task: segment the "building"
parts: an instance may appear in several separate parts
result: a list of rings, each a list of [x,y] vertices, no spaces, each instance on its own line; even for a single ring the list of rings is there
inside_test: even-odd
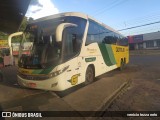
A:
[[[0,49],[3,48],[9,48],[8,44],[8,40],[0,40]]]
[[[130,50],[139,49],[160,49],[160,31],[156,32],[144,34],[131,36],[128,36],[129,43],[130,49]]]

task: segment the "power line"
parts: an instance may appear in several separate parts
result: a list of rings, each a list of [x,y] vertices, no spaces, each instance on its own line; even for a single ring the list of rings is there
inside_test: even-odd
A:
[[[158,22],[154,22],[146,24],[135,26],[131,27],[118,30],[118,31],[122,31],[132,29],[140,27],[142,27],[154,24],[160,23],[160,21],[156,21]]]
[[[102,10],[106,9],[106,5],[107,6],[106,4],[103,8],[95,10],[93,13],[93,14],[97,14],[97,13],[102,11]],[[115,4],[118,0],[115,0],[110,3],[109,2],[109,6],[111,6]]]
[[[147,28],[144,30],[145,29],[141,30],[143,29],[136,31],[138,30],[134,31],[128,31],[124,32],[122,31],[121,33],[126,36],[131,35],[141,34],[148,33],[155,32],[160,30],[160,27],[156,28],[155,26],[154,28],[150,29],[152,28]]]
[[[121,4],[127,1],[128,0],[122,0],[124,1],[120,1],[115,4],[112,6],[108,8],[106,8],[94,15],[94,16],[102,14],[107,10],[108,10],[112,9]]]
[[[132,24],[137,24],[138,22],[138,24],[146,22],[148,23],[150,21],[154,21],[159,20],[160,16],[160,14],[156,14],[158,15],[153,15],[145,16],[140,18],[134,19],[134,22],[133,20],[129,21],[125,21],[125,24],[129,26],[134,25]],[[120,27],[124,26],[124,22],[122,23],[123,22],[119,23],[120,24],[116,25],[116,27]]]

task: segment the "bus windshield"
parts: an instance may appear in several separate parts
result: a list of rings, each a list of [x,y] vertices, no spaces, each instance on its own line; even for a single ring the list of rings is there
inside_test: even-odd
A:
[[[19,67],[23,68],[34,69],[42,69],[57,65],[61,63],[62,62],[63,54],[64,49],[63,51],[62,45],[64,40],[61,42],[57,42],[56,39],[56,29],[60,24],[65,23],[71,23],[75,24],[80,27],[79,29],[83,28],[81,27],[81,23],[79,22],[81,18],[76,17],[72,17],[68,16],[70,17],[64,17],[56,18],[49,20],[47,20],[30,24],[27,26],[25,32],[24,30],[23,39],[21,42],[19,54],[19,59],[18,63]],[[29,42],[33,44],[28,44],[28,46],[24,45],[27,43],[25,42]],[[82,42],[82,37],[81,40]]]
[[[44,34],[41,32],[39,35],[38,30],[38,29],[33,30],[35,31],[31,30],[25,30],[23,40],[20,46],[19,62],[19,66],[25,68],[45,68],[51,66],[55,64],[58,64],[58,62],[60,59],[61,44],[60,46],[59,43],[57,43],[55,39],[55,35],[54,34],[50,35]],[[27,46],[27,45],[24,44],[29,41],[33,43],[32,44]]]

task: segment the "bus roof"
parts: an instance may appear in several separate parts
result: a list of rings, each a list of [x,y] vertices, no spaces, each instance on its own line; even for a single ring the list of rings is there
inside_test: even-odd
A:
[[[66,13],[61,13],[53,15],[52,15],[45,17],[37,19],[31,22],[30,23],[30,24],[39,22],[48,20],[60,17],[69,16],[74,16],[82,18],[88,20],[88,19],[92,20],[96,22],[102,26],[108,29],[109,30],[119,34],[122,35],[122,34],[115,30],[109,26],[108,26],[105,24],[99,21],[94,18],[83,13],[77,12],[64,12]]]

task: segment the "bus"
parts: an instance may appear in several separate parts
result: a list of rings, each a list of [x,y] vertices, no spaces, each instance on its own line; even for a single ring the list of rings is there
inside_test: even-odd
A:
[[[38,89],[57,91],[62,91],[82,83],[89,84],[93,82],[95,77],[96,77],[117,68],[123,69],[123,68],[129,61],[129,56],[128,41],[125,37],[115,30],[108,26],[100,22],[89,16],[82,13],[72,12],[62,13],[38,19],[28,24],[23,34],[23,38],[19,49],[18,72],[17,76],[18,78],[18,82],[21,86]],[[30,54],[23,54],[23,47],[22,47],[25,42],[33,42],[33,44],[30,48]]]

